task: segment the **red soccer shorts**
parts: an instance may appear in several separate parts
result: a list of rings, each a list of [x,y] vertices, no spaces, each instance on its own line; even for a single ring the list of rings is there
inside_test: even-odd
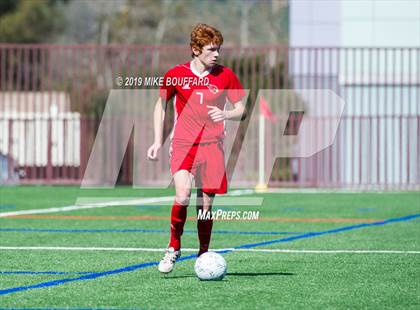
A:
[[[187,145],[173,141],[171,146],[170,157],[170,166],[171,174],[173,175],[180,170],[187,170],[195,176],[196,187],[207,193],[223,194],[227,192],[227,182],[224,157],[223,142],[203,143],[199,144]]]

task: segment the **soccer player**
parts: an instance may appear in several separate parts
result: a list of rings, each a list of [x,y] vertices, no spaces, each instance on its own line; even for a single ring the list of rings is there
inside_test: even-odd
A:
[[[148,160],[156,160],[158,152],[162,146],[164,117],[168,101],[174,98],[175,117],[173,130],[171,134],[170,159],[170,169],[174,182],[176,193],[171,213],[170,239],[169,244],[163,259],[159,263],[158,270],[163,273],[171,272],[176,261],[181,256],[181,237],[186,219],[193,180],[197,188],[197,213],[210,212],[215,195],[227,193],[227,187],[223,143],[225,133],[224,126],[224,120],[242,120],[245,116],[245,110],[244,103],[240,100],[246,95],[236,75],[228,68],[218,64],[220,49],[223,42],[223,37],[220,31],[211,26],[204,24],[196,24],[191,33],[191,41],[192,61],[178,65],[168,71],[165,75],[163,85],[160,90],[160,97],[156,103],[154,111],[154,142],[147,151]],[[199,246],[198,256],[208,251],[213,223],[213,219],[197,219]],[[231,110],[225,110],[226,99],[235,107]]]

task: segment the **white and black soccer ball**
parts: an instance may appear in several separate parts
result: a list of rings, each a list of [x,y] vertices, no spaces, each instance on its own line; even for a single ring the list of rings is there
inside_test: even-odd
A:
[[[198,257],[195,263],[194,269],[197,276],[200,280],[222,280],[227,272],[227,265],[225,260],[222,255],[214,252],[206,252]]]

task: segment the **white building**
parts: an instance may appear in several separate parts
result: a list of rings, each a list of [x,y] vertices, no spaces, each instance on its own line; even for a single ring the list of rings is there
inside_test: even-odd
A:
[[[66,92],[0,92],[0,153],[11,156],[15,166],[48,166],[48,145],[50,140],[51,152],[51,166],[80,166],[80,114],[70,110],[70,98]]]
[[[290,0],[290,73],[296,88],[330,88],[346,100],[346,108],[336,140],[330,151],[318,156],[319,163],[316,169],[323,169],[330,161],[334,170],[329,177],[345,186],[350,185],[366,185],[397,184],[416,185],[420,183],[418,120],[420,113],[420,1],[408,0]],[[308,47],[300,51],[298,47]]]

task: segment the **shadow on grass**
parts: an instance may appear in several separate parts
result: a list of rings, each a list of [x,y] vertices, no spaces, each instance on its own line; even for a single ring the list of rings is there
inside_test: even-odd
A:
[[[249,273],[251,272],[241,273],[238,272],[230,273],[229,272],[225,275],[228,277],[246,276],[250,277],[265,276],[290,276],[295,275],[294,273],[280,272],[269,272],[265,273],[263,272]],[[190,274],[189,275],[175,276],[164,276],[164,279],[170,279],[189,278],[195,278],[196,276],[197,275]]]

